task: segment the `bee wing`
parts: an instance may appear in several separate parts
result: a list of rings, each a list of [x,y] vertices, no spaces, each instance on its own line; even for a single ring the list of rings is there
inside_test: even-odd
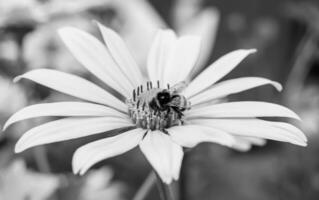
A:
[[[177,96],[173,98],[167,105],[175,107],[180,107],[181,99],[181,97]]]
[[[170,92],[174,92],[178,93],[182,91],[186,88],[187,84],[186,81],[181,81],[183,82],[180,82],[172,86],[169,90]]]

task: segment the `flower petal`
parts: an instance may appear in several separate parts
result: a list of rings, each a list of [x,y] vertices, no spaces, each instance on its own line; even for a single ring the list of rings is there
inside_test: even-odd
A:
[[[240,137],[235,137],[235,141],[233,145],[232,144],[231,148],[241,152],[246,152],[250,150],[252,146],[251,143],[246,140],[245,140]]]
[[[198,60],[201,45],[200,44],[200,38],[195,36],[183,36],[178,39],[170,55],[167,55],[170,57],[167,57],[168,61],[167,66],[164,67],[164,71],[163,78],[164,79],[163,83],[168,83],[172,85],[174,85],[182,81],[185,81],[195,65],[197,60]]]
[[[218,83],[209,89],[198,94],[190,98],[190,102],[191,101],[193,106],[204,102],[219,98],[222,98],[228,96],[228,95],[237,93],[257,87],[268,84],[270,84],[275,87],[278,91],[282,91],[282,87],[280,83],[264,78],[258,77],[245,77],[241,78],[238,78],[225,81]]]
[[[167,27],[163,18],[159,14],[156,9],[152,6],[150,2],[146,1],[136,0],[132,0],[128,1],[112,1],[112,6],[116,10],[118,14],[125,21],[124,30],[120,34],[133,55],[133,56],[141,68],[143,74],[147,75],[146,56],[150,48],[154,38],[157,31],[161,28]],[[138,51],[136,50],[138,47]]]
[[[154,131],[148,132],[140,144],[140,148],[143,153],[152,166],[156,171],[163,181],[163,182],[167,184],[171,183],[173,179],[177,180],[179,176],[181,164],[183,157],[183,152],[182,147],[173,142],[168,135],[165,134],[160,131]]]
[[[245,140],[249,142],[253,145],[259,146],[263,146],[268,142],[264,139],[255,137],[240,137],[240,139]]]
[[[174,48],[176,41],[176,36],[174,32],[170,30],[160,30],[156,35],[153,43],[150,49],[147,62],[147,67],[149,78],[150,80],[154,82],[159,80],[160,82],[164,84],[163,81],[163,77],[165,69],[167,65],[168,59],[172,52]]]
[[[179,179],[181,167],[182,166],[182,162],[184,154],[183,150],[181,146],[177,145],[171,141],[172,148],[171,157],[171,168],[173,180],[177,181]]]
[[[252,145],[262,146],[266,144],[266,140],[262,139],[263,138],[249,137],[235,136],[235,142],[232,146],[233,149],[244,152],[249,151],[251,149]]]
[[[185,125],[183,126],[177,126],[169,128],[168,131],[173,141],[182,146],[186,147],[191,148],[202,142],[211,142],[216,143],[230,147],[231,146],[235,143],[235,141],[234,136],[231,135],[225,132],[218,129],[211,128],[198,125]]]
[[[87,116],[87,117],[91,116],[95,117],[102,116],[111,116],[116,117],[127,118],[127,115],[116,110],[105,106],[91,103],[79,102],[59,102],[55,103],[48,103],[32,105],[24,108],[20,110],[11,116],[4,125],[4,130],[10,125],[16,122],[23,120],[37,117],[50,116],[61,116],[65,117],[78,116]]]
[[[102,34],[104,40],[111,54],[115,61],[121,69],[122,71],[126,76],[126,78],[130,80],[133,85],[137,87],[143,83],[143,77],[140,69],[136,63],[124,42],[118,34],[112,30],[108,28],[97,22],[99,28]]]
[[[218,10],[214,8],[206,8],[195,16],[183,26],[180,32],[182,36],[183,35],[187,34],[188,35],[195,35],[200,37],[203,45],[201,45],[200,53],[199,58],[191,73],[192,77],[200,72],[203,68],[205,63],[209,60],[215,41],[218,29],[218,26],[220,18],[220,14]],[[185,21],[184,18],[183,21]]]
[[[119,92],[125,97],[130,97],[131,93],[135,86],[131,84],[122,72],[114,61],[107,49],[102,43],[93,36],[83,31],[76,28],[70,27],[66,27],[64,28],[60,28],[58,32],[63,41],[77,60],[93,74],[108,85]]]
[[[188,111],[185,115],[189,118],[238,118],[236,117],[242,118],[265,117],[285,117],[292,118],[300,120],[299,116],[291,110],[283,106],[277,104],[265,102],[251,101],[240,101],[238,102],[230,102],[211,105],[198,108],[194,108]]]
[[[111,130],[120,128],[125,127],[133,126],[128,119],[121,118],[117,117],[94,117],[78,118],[72,117],[58,120],[50,122],[44,124],[33,128],[28,131],[21,137],[17,143],[15,148],[15,152],[20,152],[32,147],[39,145],[68,140],[82,137],[105,132]]]
[[[294,144],[302,146],[307,146],[307,140],[305,136],[302,131],[295,127],[289,124],[282,122],[275,122],[267,121],[256,119],[197,119],[195,120],[189,120],[189,123],[206,126],[222,130],[229,133],[240,136],[244,136],[261,138],[275,140],[284,142],[288,142]]]
[[[241,49],[229,53],[223,56],[209,66],[192,81],[189,85],[184,91],[184,95],[189,98],[190,97],[200,92],[215,83],[226,75],[232,70],[246,57],[250,54],[256,52],[256,50],[255,49],[243,50],[245,49]]]
[[[17,77],[16,77],[14,81],[17,81],[23,78],[31,80],[37,83],[56,90],[63,93],[83,99],[89,101],[106,105],[115,108],[124,112],[127,112],[127,106],[122,102],[118,99],[106,91],[94,84],[80,77],[76,76],[66,73],[48,69],[36,69],[38,70],[33,70]]]
[[[128,151],[132,149],[138,145],[142,138],[145,132],[145,130],[138,128],[139,129],[134,129],[121,134],[92,142],[85,145],[77,149],[73,156],[72,165],[74,173],[84,174],[90,167],[99,162],[105,159],[119,155]]]

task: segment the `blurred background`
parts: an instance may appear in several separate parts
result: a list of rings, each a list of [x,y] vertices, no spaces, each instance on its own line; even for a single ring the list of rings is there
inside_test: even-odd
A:
[[[247,59],[226,78],[245,76],[262,76],[284,84],[284,90],[281,94],[268,86],[231,96],[229,100],[261,100],[284,104],[297,112],[303,121],[297,125],[305,132],[309,140],[309,146],[305,148],[270,141],[262,147],[252,147],[249,152],[238,152],[213,144],[202,144],[187,152],[185,157],[179,185],[176,190],[181,200],[207,199],[222,200],[236,199],[240,200],[299,199],[317,200],[319,196],[319,29],[319,0],[241,0],[148,0],[0,0],[0,127],[10,115],[22,107],[36,103],[66,100],[71,98],[25,80],[15,84],[11,80],[16,76],[35,68],[51,68],[79,75],[98,83],[70,54],[57,36],[57,28],[65,26],[74,26],[85,30],[101,38],[92,20],[97,20],[118,32],[124,39],[140,66],[144,69],[146,56],[155,31],[159,28],[172,28],[179,34],[196,34],[203,38],[201,57],[196,67],[197,73],[220,56],[230,51],[240,48],[257,48],[258,52]],[[13,149],[16,141],[26,130],[50,119],[42,118],[19,122],[0,135],[0,200],[121,200],[132,199],[151,169],[138,149],[125,154],[105,161],[97,165],[83,177],[74,176],[71,171],[71,157],[76,148],[88,142],[106,136],[102,134],[91,137],[37,147],[15,155]],[[157,187],[153,187],[146,199],[158,199]]]

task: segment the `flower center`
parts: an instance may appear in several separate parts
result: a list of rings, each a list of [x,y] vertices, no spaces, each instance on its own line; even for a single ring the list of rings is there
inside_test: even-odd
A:
[[[161,88],[158,80],[157,84],[154,88],[152,82],[147,82],[145,89],[142,85],[133,90],[132,98],[126,100],[129,110],[129,114],[133,122],[136,126],[144,129],[157,130],[163,130],[170,127],[174,126],[183,125],[183,111],[190,109],[190,103],[184,96],[179,93],[185,88],[186,84],[183,82],[177,84],[171,87],[167,84],[167,88]]]

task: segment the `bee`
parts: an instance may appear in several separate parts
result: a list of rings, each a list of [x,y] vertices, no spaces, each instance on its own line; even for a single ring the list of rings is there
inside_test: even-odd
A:
[[[149,107],[154,110],[157,111],[170,111],[171,109],[174,111],[181,117],[184,116],[182,112],[188,109],[190,109],[190,104],[184,96],[179,94],[186,86],[186,82],[182,82],[178,83],[172,87],[167,89],[158,90],[153,96],[153,97],[149,102]]]

